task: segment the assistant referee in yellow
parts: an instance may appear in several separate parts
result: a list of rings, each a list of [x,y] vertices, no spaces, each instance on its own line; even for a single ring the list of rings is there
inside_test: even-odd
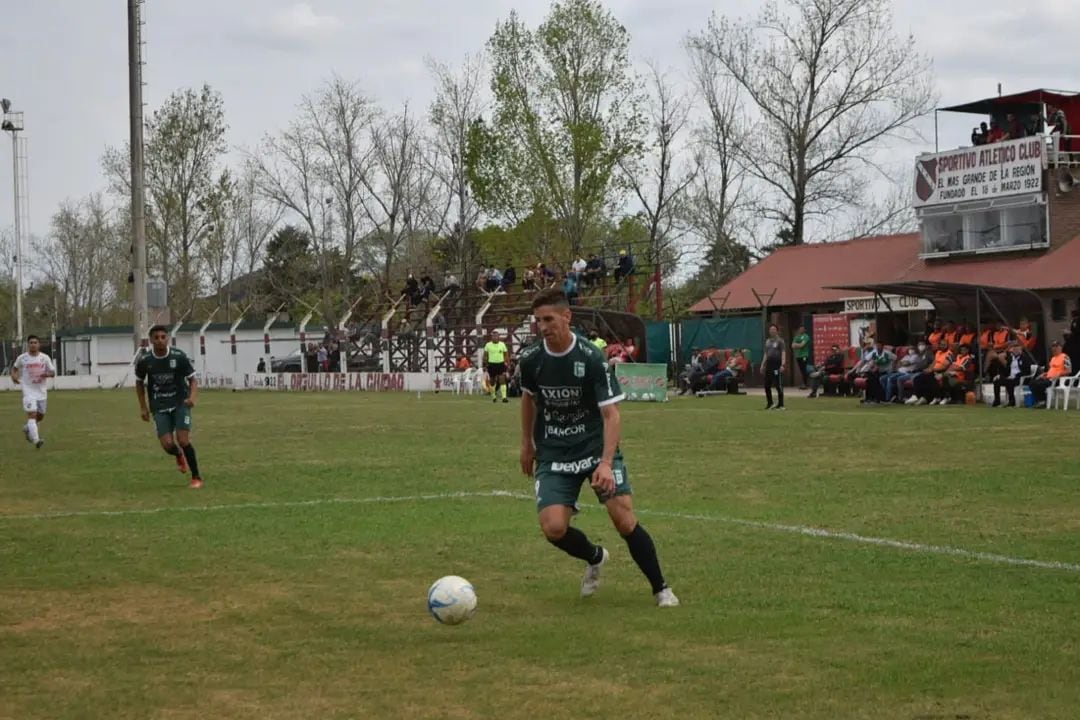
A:
[[[484,347],[484,367],[486,371],[491,391],[492,402],[497,402],[499,392],[503,403],[508,403],[507,392],[506,360],[508,352],[507,346],[502,340],[499,330],[492,330],[491,339]]]

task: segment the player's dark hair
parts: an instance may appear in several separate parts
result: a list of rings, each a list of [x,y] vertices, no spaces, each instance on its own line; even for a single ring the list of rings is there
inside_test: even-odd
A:
[[[565,293],[560,288],[547,288],[536,293],[531,304],[531,309],[535,311],[538,307],[551,306],[558,308],[569,308],[569,301]]]
[[[31,340],[37,340],[40,342],[40,337],[34,334],[31,334],[27,336],[27,340],[28,344]]]
[[[156,332],[163,332],[168,334],[168,329],[164,325],[158,324],[151,327],[148,332],[148,336],[152,337]]]

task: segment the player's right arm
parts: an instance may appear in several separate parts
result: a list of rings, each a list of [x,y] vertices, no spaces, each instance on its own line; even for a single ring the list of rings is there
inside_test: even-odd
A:
[[[533,435],[536,416],[535,400],[531,392],[525,390],[522,394],[521,407],[521,428],[522,434],[520,456],[520,463],[523,474],[531,477],[534,471],[536,451]]]
[[[538,391],[538,384],[536,378],[526,365],[525,356],[519,359],[520,379],[522,392],[521,407],[521,427],[522,435],[521,440],[520,463],[523,474],[531,477],[534,472],[536,460],[536,450],[534,438],[534,431],[536,419],[536,404],[535,395]]]
[[[145,385],[146,369],[141,360],[136,363],[135,373],[136,377],[135,388],[140,408],[140,416],[144,422],[148,422],[150,415],[147,403]]]

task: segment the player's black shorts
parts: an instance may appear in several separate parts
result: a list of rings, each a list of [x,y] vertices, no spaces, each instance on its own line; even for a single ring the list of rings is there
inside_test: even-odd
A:
[[[487,370],[488,376],[493,379],[506,373],[506,365],[504,361],[503,363],[488,363]]]

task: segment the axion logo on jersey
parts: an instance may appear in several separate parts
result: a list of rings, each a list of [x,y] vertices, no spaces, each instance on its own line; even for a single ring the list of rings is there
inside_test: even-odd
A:
[[[574,386],[541,386],[540,389],[542,397],[546,406],[567,408],[575,406],[580,403],[582,396],[582,388]]]
[[[592,469],[599,464],[601,458],[597,457],[590,457],[582,459],[568,462],[553,462],[551,466],[551,471],[559,473],[576,474],[584,472]]]
[[[573,437],[579,435],[584,434],[587,427],[583,424],[569,426],[545,426],[545,437],[553,437],[558,438]]]

